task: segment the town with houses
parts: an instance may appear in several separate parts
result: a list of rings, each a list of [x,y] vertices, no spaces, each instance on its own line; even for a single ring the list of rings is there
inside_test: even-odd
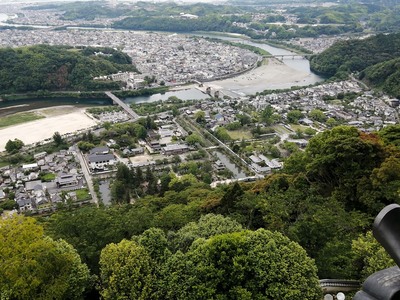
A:
[[[397,197],[399,192],[388,179],[396,166],[395,147],[390,146],[400,122],[400,100],[397,82],[395,93],[370,79],[369,71],[382,81],[373,68],[355,71],[349,62],[339,67],[335,66],[356,49],[356,63],[390,55],[393,43],[381,54],[369,54],[365,47],[353,42],[375,35],[360,8],[377,11],[370,19],[386,18],[378,9],[377,0],[359,1],[215,1],[185,2],[106,0],[34,0],[14,0],[0,4],[0,50],[4,49],[6,65],[16,66],[5,79],[0,101],[0,218],[4,220],[6,280],[0,280],[0,298],[35,298],[35,294],[56,298],[112,298],[193,297],[247,297],[271,295],[330,300],[359,299],[393,290],[398,285],[386,286],[378,280],[397,277],[397,267],[390,267],[393,247],[383,236],[392,228],[378,228],[393,220],[388,213],[399,209],[397,203],[386,206],[376,217],[372,231],[369,222],[380,205]],[[209,273],[229,274],[232,262],[241,278],[226,283],[225,276],[205,276]],[[31,73],[43,75],[35,82],[53,84],[21,88],[15,83],[36,81]],[[173,288],[184,280],[187,288],[177,292]],[[156,31],[134,31],[127,28],[151,28]],[[328,55],[342,44],[352,46]],[[22,70],[29,65],[40,67],[33,72]],[[24,54],[19,64],[11,53]],[[260,284],[254,283],[253,269]]]
[[[247,70],[256,66],[261,57],[253,52],[248,50],[226,44],[210,41],[203,38],[192,37],[183,35],[160,33],[150,33],[126,31],[104,30],[95,31],[82,29],[57,31],[40,30],[28,31],[7,29],[0,31],[0,47],[16,47],[41,44],[57,45],[111,47],[121,49],[131,57],[133,62],[141,74],[129,75],[122,78],[115,78],[115,80],[123,80],[131,82],[130,88],[141,88],[145,76],[155,76],[158,82],[163,82],[167,85],[173,85],[185,83],[192,80],[207,81],[230,76]]]
[[[356,127],[363,131],[374,131],[398,121],[398,112],[399,100],[368,90],[356,80],[351,79],[346,81],[326,83],[317,86],[301,88],[285,92],[225,99],[213,98],[187,102],[187,106],[179,109],[179,116],[173,116],[170,110],[153,115],[157,129],[148,130],[146,139],[138,140],[137,147],[119,147],[113,138],[83,154],[76,145],[55,153],[38,152],[34,154],[34,163],[12,167],[6,166],[1,169],[0,186],[0,201],[4,199],[6,194],[13,193],[20,212],[27,213],[48,213],[67,203],[84,204],[93,202],[92,176],[112,176],[120,162],[131,168],[169,169],[173,172],[173,166],[192,159],[191,154],[205,151],[212,163],[213,169],[211,186],[234,181],[251,181],[264,176],[282,168],[285,156],[288,155],[288,143],[294,145],[299,152],[303,149],[313,135],[332,126],[328,120],[334,120],[334,125],[344,124]],[[103,112],[92,116],[99,121],[99,129],[103,123],[132,122],[124,111],[116,109],[110,112]],[[250,121],[239,129],[246,134],[241,137],[232,136],[228,139],[224,139],[219,136],[219,128],[228,129],[230,124],[239,123],[240,116],[247,116]],[[255,116],[267,108],[272,108],[274,113],[281,117],[272,125],[265,124]],[[289,120],[288,116],[293,109],[301,113],[296,121]],[[188,136],[195,133],[202,138],[197,143],[189,143]],[[313,118],[312,111],[321,111],[326,118],[318,119]],[[255,128],[268,129],[266,134],[250,134]],[[277,154],[260,146],[266,144],[279,150]],[[235,147],[239,143],[245,147],[238,151]],[[312,130],[312,134],[306,134],[307,128]],[[236,131],[227,129],[228,135]],[[204,120],[198,121],[200,115]]]
[[[41,43],[58,44],[59,42],[56,36],[47,36],[52,33],[46,28],[59,26],[78,27],[83,20],[66,20],[63,16],[64,12],[54,9],[38,10],[31,8],[26,8],[24,4],[3,5],[3,11],[9,15],[9,22],[22,26],[28,24],[39,26],[37,31],[38,36],[27,34],[26,37],[28,44],[39,39]],[[327,37],[329,36],[314,38],[296,38],[289,41],[292,44],[300,46],[315,53],[319,53],[329,47],[338,40],[349,39],[348,36],[339,36]],[[90,25],[95,26],[110,26],[116,21],[123,19],[125,17],[120,17],[110,18],[104,17],[102,18],[95,18],[92,20],[84,20],[86,26]],[[277,9],[274,13],[284,18],[284,22],[280,23],[270,23],[273,24],[297,25],[299,20],[296,15],[287,13],[285,9]],[[252,13],[250,22],[246,23],[240,22],[233,22],[233,26],[249,29],[249,24],[263,20],[269,16],[269,14],[261,13]],[[123,43],[119,43],[117,38],[112,38],[116,33],[112,33],[108,32],[107,41],[110,41],[110,46],[114,47],[118,46],[122,46],[130,40],[122,39]],[[197,15],[187,13],[183,11],[177,18],[198,19]],[[72,45],[72,43],[75,39],[72,34],[68,39],[68,44]],[[16,34],[17,36],[24,33],[13,31],[12,35]],[[266,32],[258,30],[254,30],[258,33],[262,34]],[[98,36],[93,38],[94,41],[101,40]],[[11,31],[1,34],[10,35]],[[40,36],[46,37],[43,41]],[[362,38],[369,36],[365,34]],[[15,41],[18,43],[18,36]],[[41,25],[44,30],[40,30]],[[89,46],[89,43],[84,44]]]
[[[16,47],[39,44],[81,46],[105,46],[121,50],[129,55],[140,73],[116,73],[94,79],[100,80],[107,79],[126,82],[126,89],[141,89],[147,85],[146,77],[154,77],[159,85],[173,86],[194,83],[205,95],[203,100],[188,101],[175,112],[168,110],[139,117],[151,118],[157,127],[146,131],[146,138],[139,138],[132,146],[119,146],[117,139],[108,138],[87,151],[81,151],[75,142],[88,132],[99,134],[107,124],[123,124],[139,121],[121,108],[106,110],[93,114],[86,112],[99,123],[94,127],[64,135],[63,140],[74,141],[68,149],[50,153],[35,150],[35,145],[27,145],[25,149],[33,152],[33,163],[0,167],[0,202],[6,199],[14,199],[19,213],[50,213],[59,207],[67,205],[82,205],[90,203],[110,205],[110,201],[104,199],[102,193],[95,190],[94,183],[105,178],[111,181],[120,163],[135,169],[168,170],[179,176],[184,175],[180,164],[193,161],[212,165],[207,183],[212,186],[237,181],[252,181],[265,176],[282,168],[285,158],[293,152],[303,150],[312,136],[336,125],[350,125],[367,132],[373,132],[385,126],[398,123],[399,100],[368,89],[365,85],[353,78],[345,81],[329,82],[313,86],[293,88],[282,92],[261,93],[232,97],[211,93],[208,81],[233,76],[254,68],[262,61],[262,57],[249,50],[195,36],[189,36],[167,33],[155,33],[114,30],[91,30],[68,28],[56,31],[44,27],[33,30],[4,29],[0,31],[0,47]],[[72,21],[60,20],[60,15],[50,10],[45,13],[27,9],[11,18],[13,23],[26,24],[36,24],[41,26],[78,25]],[[295,39],[289,42],[319,53],[342,37],[321,37],[317,39]],[[18,7],[4,6],[9,15],[17,13]],[[181,13],[180,18],[196,18],[196,15]],[[262,116],[267,111],[272,112],[267,123]],[[116,19],[100,20],[105,25],[111,24]],[[52,143],[51,138],[37,144]],[[286,16],[287,22],[294,22],[290,16]],[[255,14],[254,19],[266,17]],[[98,24],[99,20],[92,20],[93,24]],[[163,103],[155,103],[155,109]],[[238,27],[247,25],[238,23]]]

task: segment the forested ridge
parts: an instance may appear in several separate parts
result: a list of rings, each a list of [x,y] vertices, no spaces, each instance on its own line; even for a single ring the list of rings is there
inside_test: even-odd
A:
[[[59,46],[39,45],[19,48],[8,48],[0,49],[0,93],[20,93],[43,90],[53,91],[74,90],[87,90],[118,89],[119,85],[115,82],[95,81],[92,79],[97,76],[111,74],[120,71],[136,71],[129,56],[119,51],[109,48],[96,48],[88,47],[79,49],[68,46]],[[101,53],[104,55],[95,55],[95,53]]]
[[[400,57],[400,33],[395,34],[385,35],[381,34],[362,40],[353,40],[339,41],[321,53],[312,57],[310,63],[312,70],[327,76],[339,76],[344,73],[361,71],[370,66],[395,58]]]
[[[400,125],[387,127],[376,133],[363,133],[352,127],[336,127],[312,137],[304,152],[296,152],[286,161],[284,169],[254,183],[238,183],[212,188],[192,175],[177,177],[169,173],[162,174],[160,185],[153,186],[153,194],[137,198],[132,205],[127,202],[136,195],[138,171],[120,165],[113,185],[126,188],[121,199],[114,199],[114,205],[107,208],[88,207],[77,209],[66,208],[48,217],[38,217],[35,225],[29,217],[0,221],[1,241],[0,258],[0,290],[14,299],[27,299],[19,295],[21,283],[16,279],[27,274],[38,280],[35,289],[25,286],[24,293],[32,295],[53,287],[61,282],[43,280],[55,270],[44,264],[41,272],[32,273],[22,263],[16,266],[12,262],[19,262],[18,253],[9,250],[16,248],[29,254],[32,264],[50,254],[40,251],[40,245],[52,244],[56,249],[66,242],[73,246],[60,251],[75,262],[58,276],[68,277],[78,269],[82,282],[67,281],[63,287],[64,295],[71,294],[71,283],[80,291],[86,290],[92,296],[99,292],[104,299],[128,298],[136,299],[321,299],[317,278],[363,279],[373,272],[394,264],[372,237],[370,231],[374,217],[386,204],[399,203],[400,175]],[[32,237],[39,245],[37,251],[28,251],[35,241],[24,243],[26,236],[35,231],[40,232]],[[151,169],[141,175],[153,183]],[[12,227],[14,239],[10,239],[6,233]],[[151,185],[144,182],[141,190]],[[90,295],[82,292],[78,298]]]
[[[398,57],[369,67],[364,70],[360,73],[360,79],[373,86],[384,91],[389,94],[400,99],[400,57]]]
[[[381,34],[362,40],[350,40],[338,42],[320,54],[311,57],[310,66],[313,71],[326,76],[340,78],[346,78],[350,72],[360,72],[360,79],[364,80],[371,85],[381,89],[390,94],[398,97],[400,94],[399,76],[400,66],[398,62],[400,57],[400,33],[385,35]]]

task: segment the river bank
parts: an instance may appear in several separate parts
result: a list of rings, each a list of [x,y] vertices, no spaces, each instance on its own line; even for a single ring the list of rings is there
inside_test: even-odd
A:
[[[19,100],[27,100],[44,99],[49,98],[56,99],[56,98],[61,100],[66,99],[72,99],[87,100],[89,101],[93,99],[110,99],[105,93],[105,91],[39,91],[37,92],[33,92],[17,94],[6,94],[0,95],[0,103],[5,102]],[[160,86],[158,87],[151,87],[134,90],[120,90],[112,91],[116,96],[122,98],[156,94],[159,93],[164,93],[168,91],[168,87],[164,86]]]
[[[97,124],[85,114],[85,107],[77,107],[73,105],[67,105],[40,109],[28,110],[36,112],[45,117],[44,119],[37,120],[1,129],[0,130],[0,151],[4,150],[7,141],[17,138],[21,140],[26,144],[35,143],[50,138],[57,131],[63,134],[89,128]],[[262,91],[266,89],[282,88],[283,82],[289,88],[295,85],[303,85],[312,84],[312,77],[310,73],[297,70],[290,67],[278,60],[269,58],[268,62],[254,69],[236,77],[208,82],[205,84],[215,90],[220,90],[222,94],[234,97],[247,95]],[[156,98],[163,96],[167,98],[175,93],[186,92],[191,95],[196,93],[191,90],[194,86],[186,86],[176,87],[177,91],[167,93],[158,97],[154,95],[150,96],[150,99],[139,101],[141,97],[126,102],[143,102],[161,100]],[[24,106],[17,109],[29,108]],[[201,92],[197,92],[203,95]]]
[[[234,77],[221,80],[216,80],[205,83],[205,86],[209,86],[213,91],[218,90],[222,96],[226,95],[232,97],[252,95],[267,89],[276,89],[289,88],[293,86],[307,86],[323,79],[310,71],[308,60],[302,59],[286,59],[282,61],[270,58],[260,66]],[[20,138],[26,145],[50,138],[56,130],[62,134],[91,127],[97,123],[85,115],[83,106],[91,105],[88,99],[77,99],[83,95],[75,92],[72,102],[67,103],[75,107],[75,111],[60,110],[58,114],[53,114],[42,119],[0,130],[0,149],[4,149],[5,144],[9,139]],[[209,97],[191,85],[174,87],[174,91],[167,91],[168,87],[161,87],[154,89],[147,89],[140,91],[125,91],[121,93],[115,92],[114,95],[124,98],[127,104],[165,100],[172,96],[185,100],[192,99],[203,99]],[[25,102],[16,100],[0,102],[0,109],[5,104],[13,103],[15,108],[13,112],[9,109],[0,110],[0,116],[21,111],[31,111],[40,99]],[[235,37],[225,37],[230,41],[243,43],[263,49],[273,55],[289,55],[294,53],[264,44],[258,44]],[[94,97],[87,97],[94,101],[93,105],[104,105],[104,92],[99,100]],[[55,101],[60,100],[43,97],[47,101]],[[99,96],[99,92],[91,92]],[[67,95],[62,92],[63,97]]]
[[[58,131],[61,135],[74,132],[80,130],[89,128],[96,125],[98,123],[85,113],[86,108],[82,107],[66,106],[58,106],[56,107],[37,109],[32,111],[44,117],[44,118],[37,120],[0,129],[0,151],[4,151],[7,141],[17,138],[23,141],[26,145],[45,140],[52,137],[54,133]]]
[[[251,95],[269,89],[278,89],[289,88],[293,86],[306,86],[315,83],[314,76],[309,72],[301,71],[290,67],[283,63],[283,62],[276,59],[269,59],[266,63],[252,70],[238,76],[222,80],[218,80],[207,83],[212,89],[221,91],[221,92],[230,96],[240,96]]]

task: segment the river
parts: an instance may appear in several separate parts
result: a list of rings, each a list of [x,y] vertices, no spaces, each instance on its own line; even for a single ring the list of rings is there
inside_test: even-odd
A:
[[[17,24],[9,23],[6,22],[7,20],[15,18],[17,16],[10,16],[4,13],[0,13],[0,26],[20,27],[28,27],[42,29],[51,28],[52,26],[34,25]],[[1,3],[4,4],[6,3]]]
[[[229,171],[231,171],[235,179],[245,178],[246,176],[246,175],[242,170],[238,168],[236,164],[231,162],[227,156],[219,151],[214,151],[215,154],[218,158],[225,166]]]
[[[269,60],[268,64],[257,68],[241,75],[231,78],[206,82],[205,85],[220,91],[222,95],[226,95],[232,97],[251,95],[269,89],[285,89],[294,86],[308,86],[324,80],[325,79],[313,73],[310,69],[310,65],[308,60],[304,58],[296,58],[286,57],[280,61],[273,59]],[[151,102],[161,100],[166,100],[170,96],[176,96],[184,100],[193,99],[203,99],[208,96],[193,88],[183,91],[169,92],[164,95],[159,94],[148,96],[143,96],[126,99],[130,103]],[[266,50],[272,55],[296,55],[296,53],[280,48],[271,46],[264,43],[257,43],[238,37],[231,37],[206,34],[195,34],[199,36],[217,38],[228,41],[250,45]]]
[[[241,38],[239,35],[237,37],[233,36],[222,36],[215,34],[196,34],[197,36],[204,37],[215,38],[236,43],[240,43],[249,45],[257,47],[265,50],[272,55],[297,55],[293,52],[282,48],[275,47],[264,43],[258,43],[250,41],[251,40]],[[299,71],[312,73],[310,69],[309,61],[305,58],[301,59],[294,59],[287,57],[283,59],[284,64],[294,69]],[[316,82],[322,80],[322,78],[315,74],[313,77]]]
[[[204,99],[209,98],[209,95],[204,93],[199,90],[195,88],[190,88],[186,89],[168,92],[161,94],[156,94],[152,95],[144,96],[129,97],[124,100],[124,102],[129,103],[134,103],[153,102],[161,100],[167,100],[169,97],[174,96],[182,100],[187,100]]]
[[[325,79],[313,73],[310,69],[310,65],[307,59],[296,56],[296,58],[286,57],[281,60],[273,59],[269,59],[267,63],[244,74],[231,78],[223,80],[219,80],[207,83],[219,90],[224,94],[230,96],[240,96],[251,95],[265,90],[278,89],[286,89],[295,86],[308,86],[324,80]],[[226,36],[220,36],[212,34],[198,34],[198,36],[217,38],[222,40],[254,46],[267,51],[272,55],[297,55],[294,52],[284,49],[276,47],[263,43],[257,43],[240,37]]]
[[[101,196],[102,203],[106,206],[110,206],[112,204],[111,201],[110,181],[109,179],[108,179],[104,179],[99,182],[99,189]]]
[[[244,74],[229,79],[207,82],[206,85],[220,91],[222,96],[225,95],[232,97],[251,95],[267,89],[280,89],[289,88],[293,86],[306,86],[324,80],[310,71],[309,61],[306,59],[300,59],[284,58],[281,63],[276,60],[269,60],[268,65],[264,65]],[[103,99],[90,99],[90,101],[73,99],[57,99],[56,103],[53,99],[37,99],[33,100],[26,100],[7,102],[0,102],[0,116],[49,106],[72,104],[92,105],[107,104]],[[200,99],[206,99],[208,96],[192,86],[187,89],[167,92],[163,94],[157,94],[146,96],[129,97],[124,100],[128,103],[136,103],[151,102],[168,99],[171,96],[175,96],[183,100]],[[217,38],[224,40],[255,46],[263,49],[274,55],[292,55],[296,53],[281,48],[275,47],[262,43],[257,43],[238,37],[221,36],[214,34],[191,34],[199,36]],[[16,24],[8,24],[4,22],[13,17],[0,12],[0,25],[5,25],[16,26]],[[14,108],[5,108],[12,105]]]

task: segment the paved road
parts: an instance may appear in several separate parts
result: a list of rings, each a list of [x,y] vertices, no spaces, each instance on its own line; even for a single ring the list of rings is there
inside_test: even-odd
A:
[[[99,206],[99,201],[97,197],[97,195],[94,189],[93,183],[89,170],[89,168],[86,161],[83,156],[82,152],[77,148],[76,149],[77,156],[81,165],[81,168],[85,178],[89,191],[92,197],[93,202],[95,203],[98,208]]]
[[[121,100],[109,91],[108,91],[104,93],[109,97],[116,103],[126,111],[133,119],[134,120],[136,120],[140,118],[140,116],[136,113],[126,104]]]
[[[256,176],[262,176],[262,174],[258,174],[256,170],[242,158],[228,147],[227,145],[216,137],[214,135],[210,134],[210,138],[211,137],[218,143],[220,147],[224,148],[233,156],[240,160],[244,166],[246,166],[248,169],[249,170],[254,172]],[[192,120],[188,119],[183,119],[192,125],[196,130],[200,134],[206,139],[207,139],[197,127]]]

